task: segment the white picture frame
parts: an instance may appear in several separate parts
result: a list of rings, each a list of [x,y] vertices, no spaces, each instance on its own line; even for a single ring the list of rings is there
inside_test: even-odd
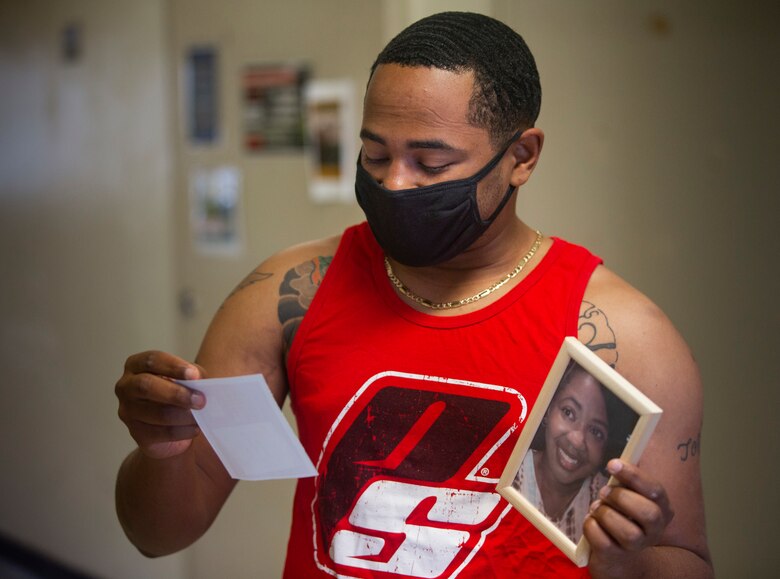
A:
[[[564,407],[564,400],[573,398],[568,394],[575,380],[593,382],[587,375],[600,384],[605,407],[611,408],[614,430],[618,430],[618,422],[623,431],[612,433],[616,436],[627,433],[627,440],[621,438],[622,442],[605,443],[605,448],[613,451],[613,456],[601,456],[605,461],[615,457],[614,452],[622,444],[619,458],[631,464],[637,463],[649,440],[662,414],[662,410],[616,371],[574,337],[567,337],[561,347],[499,481],[495,489],[580,568],[587,565],[591,548],[583,535],[580,522],[576,536],[569,536],[564,528],[571,525],[572,521],[582,517],[582,513],[575,514],[574,501],[580,497],[583,505],[588,493],[604,475],[598,469],[583,480],[580,491],[564,511],[563,519],[556,520],[543,512],[543,490],[539,488],[533,464],[543,469],[545,447],[535,451],[531,444],[538,446],[541,440],[551,441],[553,433],[547,438],[547,417],[572,415],[572,411]],[[564,399],[555,397],[563,382],[566,394]],[[608,436],[599,428],[593,428],[594,436]],[[556,446],[556,452],[548,455],[554,463],[559,453]],[[615,485],[616,481],[610,477],[607,484]],[[576,465],[579,461],[570,461],[566,466]],[[615,395],[604,394],[605,389]]]

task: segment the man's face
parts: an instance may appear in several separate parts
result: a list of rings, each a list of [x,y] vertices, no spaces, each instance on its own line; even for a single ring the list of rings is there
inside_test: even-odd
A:
[[[459,74],[433,68],[411,67],[390,64],[377,67],[367,89],[361,133],[362,144],[361,164],[385,188],[394,190],[414,188],[440,182],[470,177],[482,168],[495,154],[486,129],[473,126],[468,122],[469,104],[473,90],[473,76],[471,72]],[[506,189],[503,162],[481,182],[478,190],[480,211],[484,219],[497,206],[498,200]]]

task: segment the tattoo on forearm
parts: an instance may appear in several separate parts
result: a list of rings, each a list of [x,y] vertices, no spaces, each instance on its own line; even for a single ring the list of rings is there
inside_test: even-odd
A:
[[[687,438],[689,439],[677,445],[677,450],[681,462],[686,462],[690,457],[694,457],[698,455],[700,451],[701,437],[701,433],[698,433],[695,438]]]
[[[298,265],[287,272],[279,288],[278,318],[282,325],[284,346],[285,353],[289,351],[295,334],[319,287],[332,260],[332,256],[320,256]]]
[[[256,283],[269,279],[273,275],[272,273],[262,272],[256,269],[240,282],[231,292],[223,302],[221,307],[223,307],[228,300],[236,294],[246,288]]]
[[[610,325],[606,316],[603,311],[590,302],[582,301],[578,323],[578,334],[580,341],[592,351],[599,354],[613,368],[617,367],[618,353],[615,334]]]

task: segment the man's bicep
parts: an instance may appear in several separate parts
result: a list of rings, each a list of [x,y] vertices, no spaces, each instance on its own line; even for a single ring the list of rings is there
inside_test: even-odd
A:
[[[332,256],[325,256],[319,255],[306,260],[289,269],[285,274],[279,287],[277,314],[280,325],[281,323],[283,347],[285,355],[289,352],[294,338],[305,314],[311,305],[315,295],[321,284],[332,260]]]
[[[592,302],[585,300],[581,304],[578,322],[578,339],[586,346],[600,357],[612,367],[616,367],[619,356],[616,336],[607,316],[601,308]]]
[[[663,544],[684,548],[707,560],[709,556],[706,544],[700,471],[702,412],[702,390],[698,368],[687,345],[665,315],[644,296],[608,272],[604,272],[586,295],[580,311],[579,338],[663,410],[663,415],[639,463],[640,468],[663,485],[675,514],[662,539]]]
[[[662,539],[663,544],[685,548],[694,552],[704,559],[709,560],[706,539],[700,464],[701,460],[702,390],[698,368],[685,342],[669,324],[669,328],[655,336],[650,336],[642,351],[630,354],[638,368],[626,368],[627,378],[648,395],[664,411],[661,419],[639,463],[640,467],[658,480],[665,488],[675,514]]]
[[[300,324],[324,278],[332,258],[328,253],[334,242],[330,240],[288,250],[271,258],[250,273],[227,297],[217,312],[203,341],[197,361],[204,366],[212,376],[220,376],[260,373],[264,375],[278,403],[282,404],[287,392],[285,357]]]
[[[209,377],[235,376],[258,373],[263,374],[277,402],[281,405],[286,395],[286,381],[282,361],[282,348],[281,329],[276,312],[279,299],[279,285],[284,273],[281,269],[282,265],[269,260],[248,274],[227,296],[215,314],[203,339],[196,361],[205,368]]]

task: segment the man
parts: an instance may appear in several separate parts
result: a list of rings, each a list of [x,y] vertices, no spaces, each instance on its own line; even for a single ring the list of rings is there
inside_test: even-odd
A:
[[[319,469],[316,477],[298,481],[285,577],[544,577],[710,577],[712,572],[706,543],[698,458],[680,463],[676,453],[678,442],[697,437],[701,426],[701,389],[696,365],[682,339],[657,307],[611,272],[586,250],[532,230],[515,215],[516,192],[532,176],[545,136],[534,125],[541,101],[535,62],[522,39],[504,24],[478,14],[446,13],[420,20],[393,39],[375,61],[365,97],[356,193],[369,221],[338,236],[293,247],[265,261],[228,297],[209,327],[195,365],[160,351],[131,356],[116,387],[121,416],[139,446],[121,466],[117,484],[117,512],[130,539],[143,552],[153,557],[185,548],[205,532],[235,485],[194,423],[190,412],[207,401],[170,380],[262,373],[280,405],[289,392],[302,442]],[[666,411],[639,466],[612,461],[608,467],[621,486],[603,489],[582,529],[593,549],[587,571],[578,569],[495,492],[496,481],[562,340],[575,334]]]

